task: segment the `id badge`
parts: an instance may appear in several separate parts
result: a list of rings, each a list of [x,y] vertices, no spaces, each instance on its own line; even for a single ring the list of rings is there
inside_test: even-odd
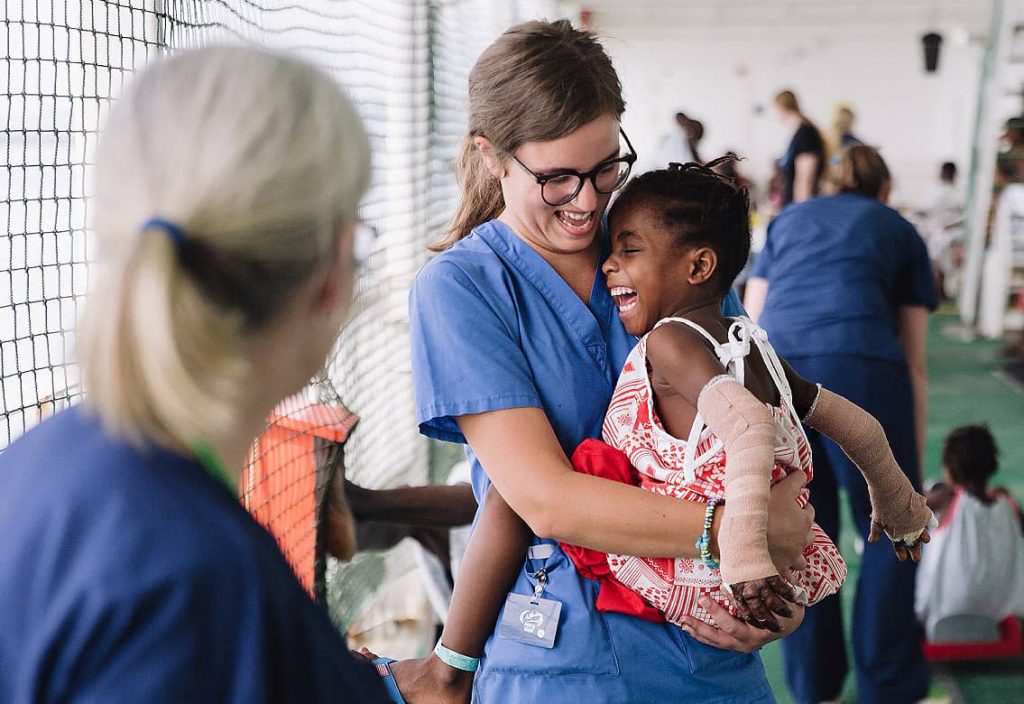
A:
[[[560,616],[561,602],[532,596],[513,593],[508,595],[497,634],[501,638],[551,649],[554,645]]]

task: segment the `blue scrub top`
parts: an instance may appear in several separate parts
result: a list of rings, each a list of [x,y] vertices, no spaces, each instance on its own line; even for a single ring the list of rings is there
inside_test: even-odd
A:
[[[847,355],[891,361],[904,360],[898,332],[898,314],[900,306],[920,306],[935,309],[937,301],[931,265],[925,244],[912,225],[895,211],[875,199],[856,194],[843,194],[811,200],[788,207],[769,226],[766,244],[755,263],[752,276],[767,279],[770,285],[760,323],[768,332],[775,348],[784,357]]]
[[[94,417],[77,407],[48,420],[10,446],[0,459],[0,702],[80,702],[129,703],[234,702],[247,704],[291,701],[380,703],[389,701],[373,668],[352,657],[324,611],[310,600],[282,556],[273,538],[251,518],[231,491],[192,460],[158,448],[141,450],[110,437]]]
[[[521,407],[543,408],[567,456],[585,438],[597,438],[620,370],[636,340],[625,331],[598,267],[589,303],[585,305],[543,258],[500,221],[490,221],[424,266],[409,296],[414,384],[420,431],[431,438],[465,443],[454,419],[461,415]],[[546,595],[563,603],[556,645],[550,650],[491,636],[474,683],[474,701],[486,703],[586,700],[589,704],[649,701],[732,702],[772,701],[759,656],[724,651],[702,645],[676,627],[595,610],[598,583],[579,577],[572,563],[553,542],[534,538],[534,543],[552,545],[550,558],[526,560],[513,591],[524,595],[533,593],[533,574],[544,566],[550,575]],[[481,499],[490,482],[469,447],[475,493]],[[731,294],[725,312],[735,315],[743,311]]]

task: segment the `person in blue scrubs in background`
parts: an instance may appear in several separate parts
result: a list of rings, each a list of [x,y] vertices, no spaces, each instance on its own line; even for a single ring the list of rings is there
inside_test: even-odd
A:
[[[147,69],[115,105],[99,146],[91,205],[99,254],[85,318],[77,330],[78,350],[87,390],[85,402],[46,421],[7,448],[0,463],[0,702],[350,702],[363,704],[388,701],[379,679],[368,664],[351,655],[325,612],[311,601],[269,535],[237,501],[238,478],[250,445],[279,401],[300,390],[323,365],[348,311],[355,273],[352,249],[358,204],[369,180],[369,142],[356,111],[329,77],[303,62],[241,46],[182,53]]]
[[[925,350],[928,315],[938,305],[926,246],[911,224],[886,205],[891,183],[887,166],[874,148],[855,144],[842,152],[836,174],[840,194],[792,206],[771,223],[765,249],[759,254],[744,299],[749,312],[768,332],[778,351],[802,377],[837,391],[875,416],[884,427],[895,457],[917,490],[921,491],[920,463],[927,422],[927,380]],[[894,553],[878,543],[865,543],[853,618],[853,638],[858,700],[870,704],[908,704],[926,696],[929,677],[913,608],[916,563],[898,561]],[[789,685],[800,704],[838,699],[848,669],[839,596],[834,596],[807,610],[803,628],[783,642]],[[838,485],[846,489],[857,530],[863,540],[869,532],[870,504],[863,476],[836,445],[808,429],[814,458],[814,480],[808,485],[819,523],[834,541],[839,542]]]
[[[458,166],[463,198],[442,253],[420,271],[410,297],[414,384],[421,432],[433,438],[467,444],[476,496],[502,500],[529,525],[533,542],[509,596],[536,594],[561,606],[550,649],[491,635],[477,672],[449,691],[437,685],[467,674],[434,657],[392,665],[399,688],[409,702],[460,701],[472,683],[474,700],[487,704],[505,702],[757,702],[773,700],[756,648],[779,636],[747,625],[712,605],[718,626],[687,633],[679,628],[595,609],[599,583],[581,578],[556,541],[631,554],[697,556],[696,541],[703,529],[704,507],[574,472],[567,456],[586,438],[597,438],[618,374],[636,340],[625,331],[599,268],[608,251],[602,220],[611,195],[627,178],[632,151],[619,125],[624,106],[616,70],[595,37],[563,21],[526,23],[509,29],[482,54],[469,77],[470,125]],[[770,539],[778,562],[798,566],[814,512],[800,510],[793,501],[798,486],[774,490]],[[455,582],[457,592],[496,593],[503,602],[509,588],[464,568]],[[784,624],[788,633],[800,623],[801,608]],[[462,565],[475,560],[472,540]],[[455,616],[460,596],[456,593],[449,621]],[[727,310],[740,311],[734,299]]]

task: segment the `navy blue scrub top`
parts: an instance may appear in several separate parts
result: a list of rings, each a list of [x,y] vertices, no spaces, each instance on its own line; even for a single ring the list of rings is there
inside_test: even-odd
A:
[[[352,657],[324,611],[310,600],[282,556],[273,538],[251,518],[231,491],[194,461],[159,448],[140,450],[111,438],[92,415],[77,406],[41,424],[0,454],[0,702],[238,702],[389,702],[372,667]]]
[[[586,438],[597,438],[620,370],[636,340],[624,330],[600,269],[596,272],[589,302],[585,305],[542,257],[500,221],[490,221],[427,264],[418,275],[410,296],[414,388],[421,432],[432,438],[465,443],[455,421],[458,416],[519,407],[542,408],[567,456]],[[580,577],[556,543],[536,538],[512,591],[531,595],[536,584],[535,573],[543,567],[549,575],[545,595],[563,604],[554,648],[548,649],[491,636],[474,683],[474,702],[561,702],[584,700],[591,704],[619,704],[632,701],[749,702],[773,701],[758,655],[734,653],[702,645],[677,627],[595,610],[598,583]],[[481,498],[491,482],[468,446],[475,494]],[[743,312],[733,294],[724,308],[732,316]]]
[[[819,182],[824,169],[825,149],[823,140],[817,128],[805,121],[801,123],[791,140],[783,157],[779,159],[778,165],[782,172],[783,205],[787,205],[793,202],[797,157],[806,153],[817,157],[816,171],[812,184],[812,196],[817,196],[819,192]]]
[[[757,257],[752,276],[769,280],[768,296],[759,322],[768,332],[777,351],[784,357],[847,355],[892,361],[904,360],[898,332],[898,314],[900,306],[921,306],[932,310],[938,305],[932,271],[925,244],[912,225],[895,211],[875,199],[850,193],[811,200],[788,207],[769,226],[766,245]]]

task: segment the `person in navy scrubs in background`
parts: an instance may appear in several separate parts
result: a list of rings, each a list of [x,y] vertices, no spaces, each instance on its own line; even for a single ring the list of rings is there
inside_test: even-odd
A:
[[[369,142],[357,113],[330,78],[302,62],[256,49],[237,47],[187,52],[148,68],[114,107],[98,151],[92,207],[99,258],[92,272],[94,287],[76,339],[87,391],[85,402],[52,418],[17,440],[0,458],[0,702],[385,702],[386,696],[372,667],[351,655],[324,611],[310,600],[271,538],[240,505],[235,491],[248,448],[277,402],[300,390],[325,361],[349,309],[354,275],[353,242],[358,203],[369,181]]]
[[[778,351],[802,377],[835,390],[874,415],[882,423],[895,457],[919,493],[921,489],[920,463],[927,420],[927,382],[925,349],[928,315],[938,305],[926,246],[912,225],[885,204],[891,185],[888,167],[873,147],[855,144],[842,152],[836,173],[839,194],[791,206],[770,224],[765,249],[759,254],[746,290],[745,304],[749,314],[767,330]],[[928,692],[928,671],[914,614],[915,562],[900,563],[893,552],[878,543],[866,543],[854,610],[853,642],[859,701],[869,704],[906,704],[923,698]],[[836,595],[807,610],[803,627],[783,642],[789,685],[800,704],[838,699],[848,669],[839,599]],[[808,485],[818,521],[833,540],[839,542],[838,484],[846,490],[860,538],[868,537],[870,508],[866,485],[858,470],[835,444],[809,430],[814,459],[814,480]]]

